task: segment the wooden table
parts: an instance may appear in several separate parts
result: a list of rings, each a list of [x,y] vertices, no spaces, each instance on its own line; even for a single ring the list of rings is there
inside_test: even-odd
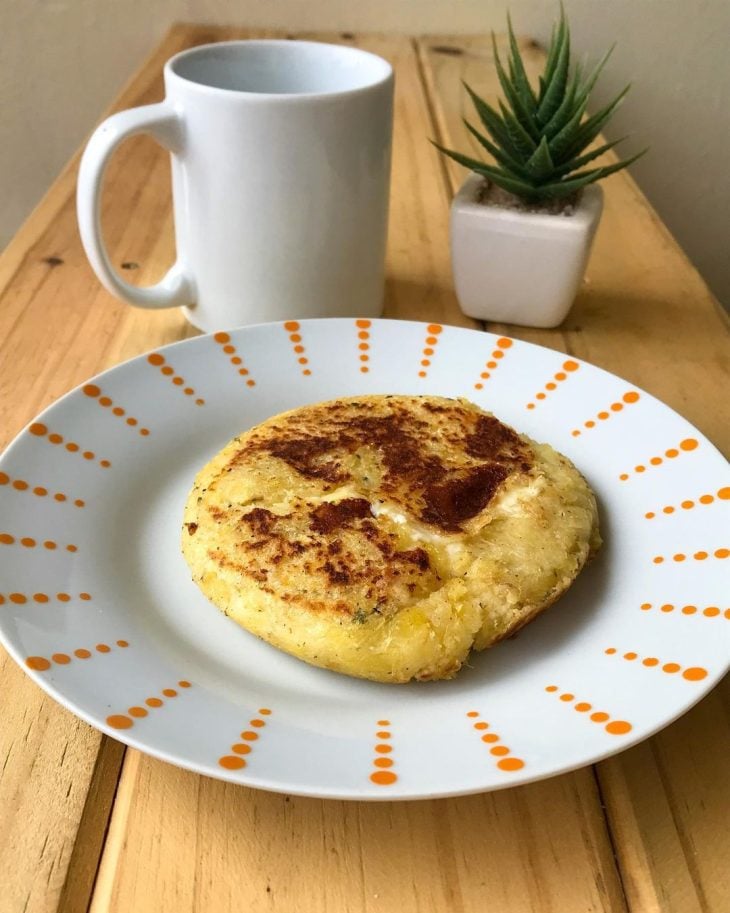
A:
[[[655,738],[593,768],[519,788],[454,800],[370,804],[286,797],[210,780],[146,757],[95,731],[48,698],[4,655],[0,672],[0,912],[107,913],[267,911],[278,913],[477,913],[620,911],[693,913],[730,910],[730,880],[727,875],[730,747],[722,686]],[[726,318],[698,275],[627,173],[606,182],[606,208],[583,290],[563,328],[543,331],[509,327],[509,334],[580,356],[638,384],[674,407],[720,446],[729,444]],[[78,239],[74,202],[77,163],[74,158],[0,260],[0,444],[4,444],[38,411],[88,376],[144,351],[195,333],[178,311],[137,311],[109,297],[90,272]],[[303,36],[361,46],[390,59],[397,73],[393,184],[386,315],[469,326],[452,292],[447,234],[448,201],[461,177],[457,167],[437,157],[426,137],[463,145],[461,77],[488,95],[497,89],[487,38],[357,36],[347,34]],[[140,284],[158,280],[173,257],[167,157],[149,138],[127,142],[111,165],[105,191],[105,232],[114,263]],[[186,47],[215,40],[264,36],[268,33],[182,25],[174,27],[120,96],[112,110],[161,100],[164,59]],[[522,41],[533,71],[543,58],[536,44]]]

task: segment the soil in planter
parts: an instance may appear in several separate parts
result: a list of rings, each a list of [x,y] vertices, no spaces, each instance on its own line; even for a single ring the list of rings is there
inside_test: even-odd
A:
[[[476,201],[481,204],[494,207],[529,213],[572,216],[580,200],[580,190],[568,197],[555,200],[550,200],[538,203],[528,203],[515,195],[486,180],[484,180],[477,193]]]

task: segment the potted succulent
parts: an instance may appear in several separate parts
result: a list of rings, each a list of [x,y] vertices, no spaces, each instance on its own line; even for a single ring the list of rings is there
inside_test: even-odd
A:
[[[529,82],[509,18],[509,60],[505,71],[492,35],[495,64],[504,96],[497,111],[465,84],[486,135],[465,120],[467,129],[494,160],[490,164],[436,144],[439,150],[472,171],[453,200],[451,215],[452,263],[456,290],[463,312],[474,318],[539,327],[555,327],[564,320],[578,290],[602,209],[602,192],[596,182],[628,166],[644,152],[610,165],[585,167],[621,141],[591,146],[628,91],[628,86],[606,107],[589,117],[585,117],[589,96],[611,51],[587,75],[571,59],[569,27],[563,10],[555,26],[543,74],[536,89]]]

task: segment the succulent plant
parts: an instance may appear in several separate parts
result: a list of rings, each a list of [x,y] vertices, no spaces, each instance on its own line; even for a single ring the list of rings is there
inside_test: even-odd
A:
[[[613,48],[609,50],[588,75],[584,74],[582,65],[571,60],[569,26],[562,6],[560,18],[554,27],[543,74],[539,78],[539,86],[536,91],[529,82],[509,16],[508,29],[510,52],[506,71],[499,56],[494,33],[492,37],[495,65],[504,96],[498,103],[499,112],[464,83],[487,135],[480,132],[465,119],[465,125],[481,146],[491,154],[495,164],[489,164],[434,143],[441,152],[503,189],[532,204],[569,197],[587,185],[625,168],[641,156],[646,150],[618,163],[585,169],[585,166],[622,141],[609,142],[589,151],[584,151],[596,138],[631,87],[627,86],[610,103],[593,115],[584,119],[591,92]]]

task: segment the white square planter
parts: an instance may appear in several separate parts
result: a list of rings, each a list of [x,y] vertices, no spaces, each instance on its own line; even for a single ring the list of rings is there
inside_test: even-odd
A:
[[[603,192],[597,184],[590,185],[584,190],[578,205],[571,216],[523,212],[481,204],[476,200],[484,179],[476,174],[470,174],[456,195],[451,207],[451,244],[452,266],[456,291],[463,313],[478,319],[537,327],[555,327],[563,321],[573,303],[583,276],[594,235],[602,212]]]

